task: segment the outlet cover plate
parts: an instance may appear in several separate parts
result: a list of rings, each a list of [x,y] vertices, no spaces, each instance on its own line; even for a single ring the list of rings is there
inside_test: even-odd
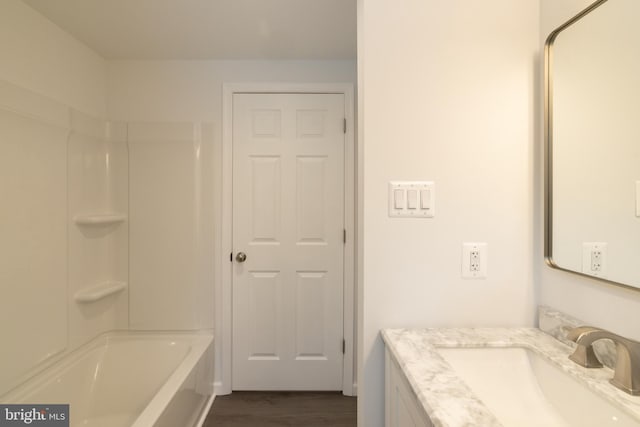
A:
[[[488,257],[488,243],[472,242],[464,242],[462,248],[462,267],[461,271],[463,279],[484,279],[487,277]]]
[[[608,244],[605,242],[584,242],[582,248],[582,272],[588,275],[605,278],[607,273],[607,266]]]

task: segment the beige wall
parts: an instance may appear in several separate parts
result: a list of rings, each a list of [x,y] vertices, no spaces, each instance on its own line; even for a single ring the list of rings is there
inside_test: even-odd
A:
[[[216,126],[216,133],[221,135],[222,99],[222,83],[262,82],[355,82],[355,61],[204,61],[109,61],[108,66],[108,117],[113,120],[144,121],[213,121]]]
[[[538,89],[535,62],[539,52],[538,1],[498,0],[480,2],[466,1],[362,0],[359,4],[359,77],[361,134],[360,143],[363,177],[363,266],[361,321],[362,333],[362,370],[359,375],[360,425],[371,427],[383,425],[383,347],[379,334],[381,327],[470,326],[533,326],[535,305],[532,272],[533,174],[536,104]],[[391,180],[434,180],[436,188],[436,216],[432,219],[390,219],[387,215],[387,183]],[[461,247],[463,242],[487,242],[490,248],[487,280],[462,280],[461,275]]]
[[[105,96],[106,86],[106,62],[98,55],[19,0],[2,0],[0,7],[0,52],[2,52],[2,62],[0,68],[0,79],[7,81],[45,96],[84,112],[104,119],[106,112]]]

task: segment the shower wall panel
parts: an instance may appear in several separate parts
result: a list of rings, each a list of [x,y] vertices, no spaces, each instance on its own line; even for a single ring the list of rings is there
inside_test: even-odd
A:
[[[129,123],[128,131],[130,182],[130,327],[134,329],[155,330],[188,330],[213,328],[213,278],[211,193],[213,184],[207,174],[212,168],[213,125],[200,123]]]
[[[15,384],[40,362],[67,348],[67,253],[66,249],[67,227],[67,165],[68,111],[61,106],[27,91],[21,91],[10,85],[0,81],[0,290],[0,335],[2,339],[0,355],[0,395]]]

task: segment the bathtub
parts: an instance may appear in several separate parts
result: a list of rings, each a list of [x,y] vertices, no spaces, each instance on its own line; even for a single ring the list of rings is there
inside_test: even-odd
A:
[[[0,398],[1,403],[50,404],[70,404],[70,427],[185,427],[200,426],[213,400],[211,381],[213,365],[213,335],[201,334],[116,332],[102,335],[62,359]]]

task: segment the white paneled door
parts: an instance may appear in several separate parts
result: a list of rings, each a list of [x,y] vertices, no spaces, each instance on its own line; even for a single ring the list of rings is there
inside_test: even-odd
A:
[[[345,114],[344,94],[233,94],[233,101],[233,314],[233,345],[232,382],[234,390],[342,390],[343,330],[344,133],[343,126]]]

